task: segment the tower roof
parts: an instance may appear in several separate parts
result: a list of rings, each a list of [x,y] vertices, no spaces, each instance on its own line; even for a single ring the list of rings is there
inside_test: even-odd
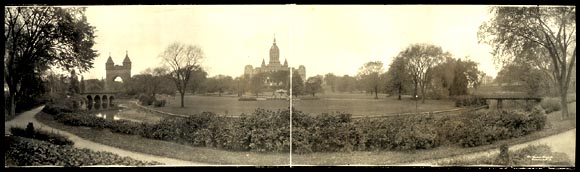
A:
[[[279,48],[277,47],[275,37],[274,39],[272,47],[271,45],[270,54],[270,62],[268,63],[275,63],[279,64]]]
[[[109,54],[109,58],[107,60],[106,64],[113,64],[114,63],[111,57],[110,52]]]
[[[123,63],[130,63],[131,62],[128,56],[128,51],[126,51],[126,55],[123,61]]]

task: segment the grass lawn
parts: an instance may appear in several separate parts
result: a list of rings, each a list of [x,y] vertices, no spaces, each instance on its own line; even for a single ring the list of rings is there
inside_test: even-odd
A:
[[[400,101],[393,97],[385,98],[385,95],[379,95],[380,99],[374,99],[374,96],[362,94],[322,94],[316,95],[322,99],[316,100],[297,100],[293,101],[295,109],[314,115],[338,111],[350,113],[354,116],[381,115],[389,114],[406,113],[420,111],[420,112],[455,109],[454,101],[434,100],[428,100],[423,104],[419,100],[417,110],[415,106],[415,101],[405,98]],[[224,96],[220,97],[210,96],[193,96],[189,95],[185,97],[185,108],[180,108],[180,100],[179,95],[169,99],[166,107],[154,108],[162,111],[179,114],[190,115],[207,111],[214,112],[218,114],[236,116],[242,113],[252,113],[258,108],[273,110],[283,109],[289,107],[289,101],[283,100],[245,101],[238,101],[238,97]],[[300,96],[303,97],[312,97],[310,96]]]

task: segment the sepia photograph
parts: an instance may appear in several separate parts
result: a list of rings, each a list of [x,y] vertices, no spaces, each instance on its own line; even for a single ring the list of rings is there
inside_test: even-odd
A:
[[[4,7],[4,57],[5,139],[3,144],[6,169],[24,167],[198,167],[265,166],[282,167],[305,166],[437,167],[520,167],[575,168],[576,122],[576,31],[575,6],[520,5],[516,6],[482,5],[316,5],[281,4],[277,5],[102,5],[68,6],[33,5]]]

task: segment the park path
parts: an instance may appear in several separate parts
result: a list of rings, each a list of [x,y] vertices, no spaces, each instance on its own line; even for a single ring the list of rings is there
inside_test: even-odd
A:
[[[546,144],[551,148],[553,152],[558,152],[565,153],[570,158],[571,162],[575,162],[575,148],[576,132],[575,128],[559,134],[558,134],[527,142],[510,146],[509,149],[510,151],[522,149],[523,148],[532,145]],[[499,152],[499,148],[478,152],[461,155],[445,158],[433,160],[423,161],[424,162],[413,163],[413,165],[434,165],[449,162],[453,160],[465,160],[474,159],[479,157],[490,156],[496,156]]]
[[[73,147],[82,148],[86,148],[95,151],[104,151],[113,153],[122,156],[126,156],[137,160],[146,161],[156,161],[167,165],[176,166],[206,166],[211,164],[199,163],[181,160],[146,154],[129,151],[105,145],[83,139],[75,135],[68,132],[56,129],[46,125],[40,122],[34,118],[37,113],[41,111],[44,106],[42,106],[37,108],[24,112],[13,119],[9,121],[5,122],[5,134],[10,133],[9,129],[13,126],[16,126],[25,128],[29,122],[33,122],[34,126],[42,130],[51,131],[57,132],[66,136],[75,143]]]

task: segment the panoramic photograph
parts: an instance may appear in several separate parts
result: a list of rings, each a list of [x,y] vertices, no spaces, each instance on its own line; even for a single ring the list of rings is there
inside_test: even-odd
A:
[[[5,53],[4,58],[5,137],[4,146],[5,168],[22,167],[162,167],[177,166],[324,166],[531,167],[575,168],[576,114],[576,29],[575,6],[406,5],[122,5],[90,6],[4,6]]]

